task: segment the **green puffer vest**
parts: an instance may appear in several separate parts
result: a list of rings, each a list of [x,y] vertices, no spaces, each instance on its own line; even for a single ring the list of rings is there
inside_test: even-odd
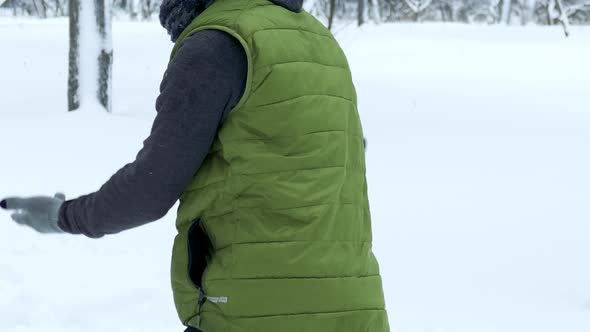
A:
[[[372,252],[372,233],[367,191],[362,128],[357,110],[356,95],[346,57],[331,33],[318,21],[305,11],[295,13],[265,0],[216,0],[188,26],[177,41],[171,56],[185,37],[201,29],[220,29],[232,35],[244,46],[248,60],[248,76],[244,95],[225,120],[205,161],[180,198],[171,270],[172,284],[177,311],[183,323],[206,332],[388,332],[389,328],[378,264]]]

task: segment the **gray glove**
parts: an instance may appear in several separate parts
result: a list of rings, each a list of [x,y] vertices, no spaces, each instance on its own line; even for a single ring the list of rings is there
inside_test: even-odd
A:
[[[61,206],[65,200],[65,195],[62,193],[56,193],[54,197],[40,196],[25,198],[14,197],[6,198],[0,201],[0,206],[4,209],[17,210],[11,216],[13,220],[19,224],[28,226],[40,233],[65,233],[58,227],[58,213]]]

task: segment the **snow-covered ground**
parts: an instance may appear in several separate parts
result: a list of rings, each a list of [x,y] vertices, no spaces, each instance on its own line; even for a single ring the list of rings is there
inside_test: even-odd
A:
[[[368,141],[367,162],[375,251],[380,262],[392,332],[590,332],[590,46],[590,28],[574,28],[570,39],[565,41],[559,28],[440,25],[370,25],[359,30],[349,27],[337,33],[349,58],[357,88],[361,116]],[[172,44],[157,23],[114,23],[114,115],[86,112],[66,114],[67,44],[67,23],[64,19],[40,21],[0,18],[0,196],[51,194],[61,190],[71,198],[96,190],[116,170],[134,158],[150,128],[159,85]],[[176,207],[161,221],[97,241],[77,236],[41,236],[12,223],[7,213],[0,213],[0,332],[182,331],[174,311],[169,282],[169,263]]]

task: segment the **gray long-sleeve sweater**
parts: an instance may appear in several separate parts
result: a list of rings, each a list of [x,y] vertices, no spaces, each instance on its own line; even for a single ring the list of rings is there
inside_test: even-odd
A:
[[[227,33],[216,30],[202,30],[184,40],[173,59],[169,64],[160,86],[160,94],[156,102],[157,113],[149,136],[143,141],[143,147],[138,153],[135,160],[118,170],[98,191],[64,202],[59,211],[59,227],[66,232],[96,238],[108,234],[112,234],[157,220],[164,216],[175,203],[200,166],[208,152],[216,134],[224,119],[242,96],[247,76],[247,60],[244,50],[238,41]]]

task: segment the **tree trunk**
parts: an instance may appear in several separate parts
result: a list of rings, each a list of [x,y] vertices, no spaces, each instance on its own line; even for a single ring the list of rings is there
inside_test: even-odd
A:
[[[128,0],[128,11],[131,19],[133,20],[137,19],[137,13],[136,11],[135,0]]]
[[[507,25],[511,23],[510,22],[512,0],[504,0],[502,1],[501,14],[501,21],[505,24]]]
[[[142,20],[148,20],[151,18],[152,10],[152,1],[150,0],[140,0],[139,4]]]
[[[111,5],[110,0],[70,0],[69,4],[70,26],[70,43],[68,89],[68,110],[72,111],[88,105],[101,105],[107,112],[111,112],[111,92],[112,62],[113,54],[111,44]]]
[[[565,8],[561,0],[556,0],[556,4],[560,14],[559,19],[563,27],[565,36],[569,37],[570,33],[569,29],[570,25],[568,16]]]
[[[47,5],[45,2],[45,0],[33,0],[33,5],[38,17],[43,18],[47,18]]]
[[[62,16],[65,14],[63,4],[61,0],[56,0],[55,3],[55,16]]]
[[[558,21],[563,27],[565,36],[567,37],[571,34],[569,30],[570,26],[569,19],[565,8],[561,0],[549,0],[547,6],[547,12],[548,20],[550,25],[556,24]]]
[[[146,20],[148,16],[146,4],[146,0],[141,0],[140,3],[140,8],[142,20]]]
[[[521,11],[521,23],[523,26],[529,24],[533,18],[534,14],[534,9],[536,1],[537,0],[522,0],[520,1]]]
[[[45,0],[40,0],[40,4],[42,12],[42,18],[47,18],[47,4]]]
[[[369,0],[369,7],[370,19],[377,23],[381,23],[381,7],[380,0]]]
[[[80,2],[85,0],[69,0],[69,5],[68,9],[69,13],[69,56],[68,79],[68,111],[73,111],[79,108],[80,104],[79,77],[79,71],[80,63],[79,59],[80,55],[79,44],[80,26],[79,22],[80,6]]]
[[[98,68],[99,72],[98,79],[98,99],[101,105],[105,108],[107,112],[112,112],[112,107],[111,96],[112,66],[113,56],[111,26],[112,28],[111,17],[111,0],[95,0],[95,5],[96,21],[98,28],[100,47],[100,53],[98,59]]]
[[[413,14],[413,18],[416,23],[419,19],[420,15],[420,13],[429,7],[432,2],[432,0],[404,0],[405,4],[410,8]]]
[[[358,22],[358,26],[361,26],[363,23],[364,25],[365,1],[367,0],[358,0],[357,13]]]
[[[39,9],[37,4],[37,0],[32,0],[33,6],[37,16],[41,16],[40,15]]]
[[[439,10],[441,15],[441,19],[443,22],[447,22],[452,21],[451,14],[449,14],[450,10],[448,5],[444,3],[439,3]]]
[[[335,4],[335,0],[330,0],[329,14],[328,19],[328,29],[331,30],[333,23],[334,16],[336,3]]]

